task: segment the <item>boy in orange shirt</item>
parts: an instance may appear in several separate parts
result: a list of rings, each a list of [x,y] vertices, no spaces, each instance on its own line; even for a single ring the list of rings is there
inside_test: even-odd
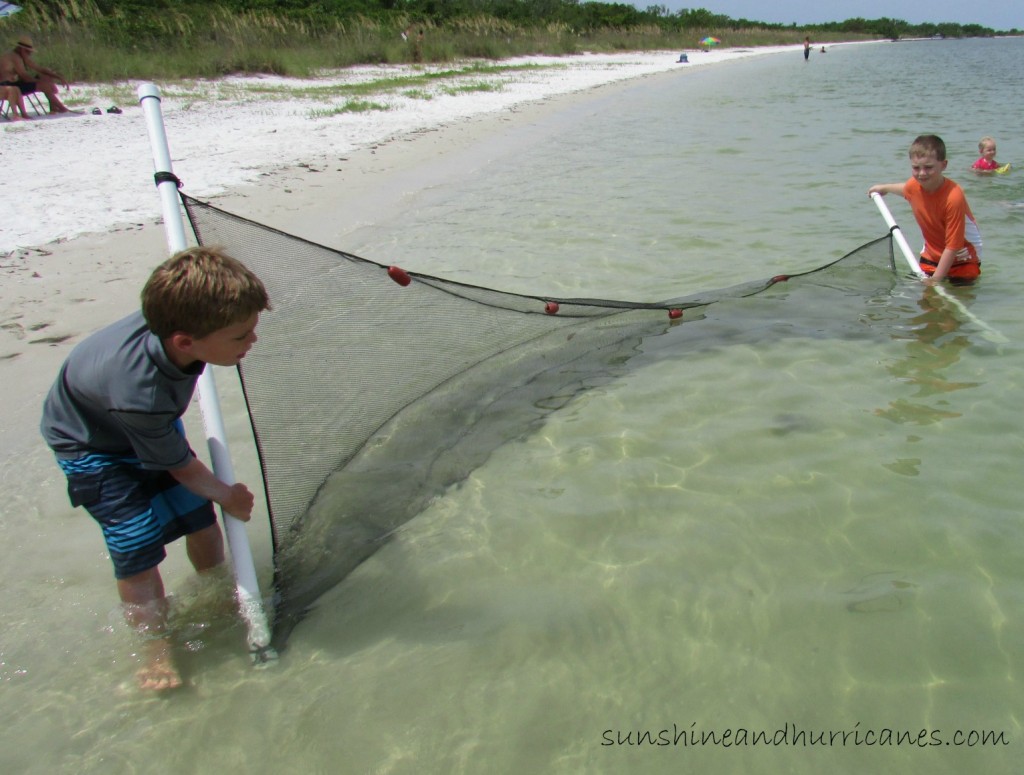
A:
[[[920,267],[930,278],[930,282],[938,282],[948,278],[953,284],[971,284],[980,274],[982,240],[979,229],[961,187],[943,175],[947,164],[945,143],[936,135],[922,135],[915,139],[909,150],[912,172],[912,177],[903,183],[879,184],[872,186],[867,193],[900,194],[909,201],[915,218],[922,232],[925,244],[919,257]]]

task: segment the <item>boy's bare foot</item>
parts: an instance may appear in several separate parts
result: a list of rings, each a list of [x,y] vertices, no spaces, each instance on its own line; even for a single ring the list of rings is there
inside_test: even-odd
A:
[[[140,689],[147,691],[164,691],[177,688],[182,685],[182,680],[173,662],[169,643],[166,639],[146,641],[146,655],[147,664],[138,670],[136,674]]]

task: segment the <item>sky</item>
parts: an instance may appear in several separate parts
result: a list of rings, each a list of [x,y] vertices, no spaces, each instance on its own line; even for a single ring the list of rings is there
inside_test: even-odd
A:
[[[701,8],[736,19],[743,18],[755,21],[800,25],[845,20],[851,18],[878,19],[883,17],[903,20],[913,24],[929,22],[957,22],[963,24],[977,24],[997,30],[1024,29],[1024,3],[1020,0],[985,0],[979,3],[963,0],[842,0],[829,2],[821,0],[659,0],[634,0],[634,5],[642,9],[652,5],[664,5],[672,12],[688,8]]]

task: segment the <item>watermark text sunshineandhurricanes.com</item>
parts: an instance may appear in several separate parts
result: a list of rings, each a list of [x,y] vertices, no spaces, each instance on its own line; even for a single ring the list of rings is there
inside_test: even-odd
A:
[[[865,726],[858,722],[849,728],[837,729],[808,728],[788,722],[775,729],[759,729],[739,727],[705,728],[693,722],[688,726],[673,723],[671,727],[642,729],[638,728],[604,729],[601,736],[601,746],[638,747],[715,747],[724,748],[747,747],[915,747],[920,748],[949,747],[1001,747],[1010,745],[1010,735],[1003,730],[875,727]]]

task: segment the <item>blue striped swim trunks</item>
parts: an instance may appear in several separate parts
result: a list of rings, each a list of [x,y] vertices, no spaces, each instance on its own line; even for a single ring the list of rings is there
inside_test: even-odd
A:
[[[179,538],[206,528],[216,523],[216,516],[211,503],[185,488],[167,471],[142,469],[136,459],[97,454],[91,454],[75,460],[57,460],[67,477],[69,497],[72,505],[84,507],[100,525],[118,579],[124,579],[155,567],[166,557],[165,545]]]

